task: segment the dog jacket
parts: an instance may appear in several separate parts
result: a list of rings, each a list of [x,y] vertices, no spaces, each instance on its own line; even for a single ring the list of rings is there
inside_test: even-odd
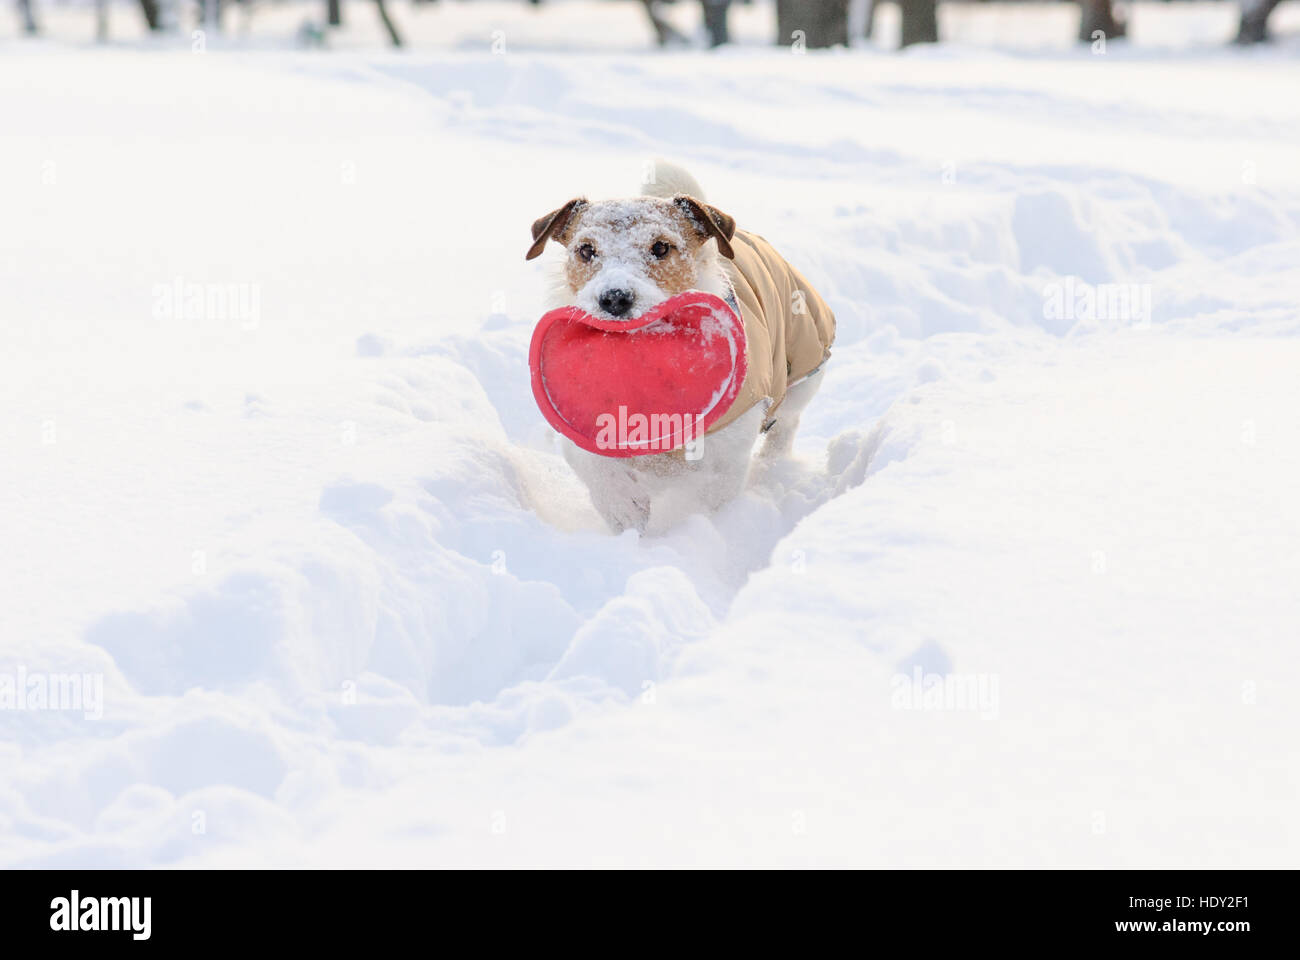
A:
[[[765,421],[769,426],[789,387],[813,372],[828,358],[835,333],[835,318],[830,308],[804,277],[760,236],[737,229],[732,240],[734,260],[721,260],[732,286],[746,334],[748,369],[739,393],[726,413],[710,427],[708,434],[723,428],[759,403],[770,398]]]

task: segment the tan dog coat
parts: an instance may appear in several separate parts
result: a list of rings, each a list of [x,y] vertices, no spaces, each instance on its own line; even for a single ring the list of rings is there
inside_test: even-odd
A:
[[[721,261],[733,286],[746,332],[748,369],[742,388],[731,407],[707,432],[712,433],[728,425],[766,398],[771,398],[766,420],[771,421],[789,386],[816,370],[828,357],[835,333],[835,318],[830,308],[803,276],[758,235],[737,229],[731,242],[735,259]]]

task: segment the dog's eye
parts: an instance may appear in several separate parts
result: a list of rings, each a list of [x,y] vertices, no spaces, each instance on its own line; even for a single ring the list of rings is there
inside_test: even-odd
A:
[[[651,248],[651,252],[655,258],[662,259],[673,249],[671,245],[663,241],[656,241]]]
[[[596,253],[592,245],[584,243],[577,248],[577,256],[584,262],[589,262]]]

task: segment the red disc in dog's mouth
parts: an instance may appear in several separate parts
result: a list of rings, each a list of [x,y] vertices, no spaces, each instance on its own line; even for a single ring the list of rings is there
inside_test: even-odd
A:
[[[576,307],[563,307],[544,314],[532,335],[530,358],[533,392],[542,414],[554,428],[584,450],[607,456],[620,457],[666,453],[697,439],[728,410],[740,390],[746,371],[746,338],[742,321],[726,302],[712,294],[694,291],[674,296],[629,322],[599,319]]]

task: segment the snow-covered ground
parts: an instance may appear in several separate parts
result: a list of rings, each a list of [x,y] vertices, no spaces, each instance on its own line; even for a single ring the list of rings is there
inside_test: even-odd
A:
[[[1296,44],[1240,52],[1219,47],[1222,8],[1182,8],[1185,48],[1115,43],[1101,56],[972,26],[971,42],[910,51],[807,54],[742,45],[719,53],[600,53],[568,31],[588,13],[628,52],[646,40],[631,5],[563,4],[553,12],[484,3],[435,9],[489,37],[496,21],[527,18],[535,43],[435,51],[214,52],[8,40],[0,50],[0,826],[2,865],[1296,865],[1300,654],[1300,108]],[[834,356],[795,450],[732,505],[656,539],[605,533],[529,394],[525,347],[540,309],[545,265],[524,262],[530,221],[575,194],[635,193],[645,158],[660,153],[689,165],[720,207],[773,242],[818,286],[840,317]],[[33,691],[75,673],[82,696],[42,707]]]

